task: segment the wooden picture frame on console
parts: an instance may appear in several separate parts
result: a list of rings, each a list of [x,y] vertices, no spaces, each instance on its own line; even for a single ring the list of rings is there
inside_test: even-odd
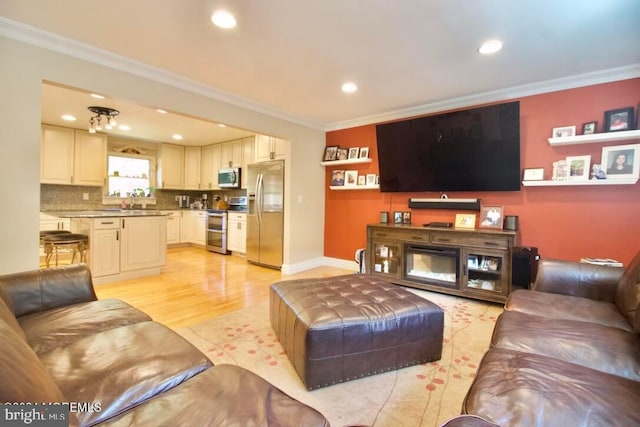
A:
[[[476,218],[476,214],[456,214],[455,221],[455,228],[460,229],[475,229]]]
[[[480,221],[479,228],[486,229],[495,229],[502,230],[504,218],[503,213],[503,206],[484,206],[481,208]]]

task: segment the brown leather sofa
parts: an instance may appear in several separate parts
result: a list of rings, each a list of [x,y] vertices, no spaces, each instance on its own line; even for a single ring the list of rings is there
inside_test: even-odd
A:
[[[123,301],[113,299],[97,300],[89,270],[84,264],[0,276],[0,403],[27,402],[71,402],[70,425],[167,426],[222,426],[229,425],[328,426],[328,422],[322,414],[287,395],[263,379],[242,368],[230,365],[213,365],[205,355],[179,335]]]
[[[625,269],[565,261],[545,260],[540,262],[537,279],[532,290],[516,290],[511,294],[495,327],[490,348],[479,366],[476,377],[465,398],[462,410],[463,414],[474,414],[501,426],[640,426],[640,252]]]

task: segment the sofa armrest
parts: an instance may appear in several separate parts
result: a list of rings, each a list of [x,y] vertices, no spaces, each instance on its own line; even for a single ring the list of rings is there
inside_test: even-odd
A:
[[[617,267],[609,267],[571,261],[555,260],[540,260],[537,277],[532,289],[536,291],[560,294],[580,297],[609,302],[614,302],[616,287],[622,276],[624,269]]]
[[[97,300],[92,281],[90,270],[84,263],[66,266],[28,271],[0,276],[0,295],[12,310],[15,316],[19,317],[33,313],[73,304]]]

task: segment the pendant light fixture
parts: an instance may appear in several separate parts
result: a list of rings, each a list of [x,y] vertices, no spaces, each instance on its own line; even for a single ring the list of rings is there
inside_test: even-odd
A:
[[[103,124],[102,120],[104,119],[104,128],[109,130],[117,125],[115,118],[119,113],[119,111],[111,108],[105,107],[95,106],[91,106],[87,108],[96,115],[90,118],[89,132],[92,133],[103,130]]]

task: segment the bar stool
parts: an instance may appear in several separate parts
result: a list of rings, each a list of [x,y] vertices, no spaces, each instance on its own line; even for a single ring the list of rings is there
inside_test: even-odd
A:
[[[78,254],[80,263],[86,263],[86,255],[89,245],[89,240],[87,235],[67,232],[68,233],[55,233],[46,235],[42,238],[44,246],[46,268],[50,267],[51,261],[51,257],[55,254],[55,266],[58,266],[58,256],[59,252],[71,252],[72,254],[71,264],[75,263],[76,254]]]
[[[61,234],[70,234],[71,232],[67,230],[41,230],[40,233],[40,245],[43,245],[44,241],[43,242],[44,237],[52,235]]]

